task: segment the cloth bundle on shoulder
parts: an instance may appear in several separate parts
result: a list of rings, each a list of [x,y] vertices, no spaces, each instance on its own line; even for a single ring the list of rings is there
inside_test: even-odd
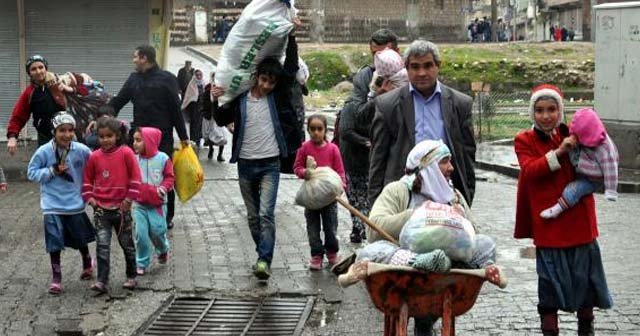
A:
[[[67,111],[73,116],[76,121],[76,135],[78,141],[84,142],[84,132],[89,123],[96,119],[99,108],[107,103],[110,98],[109,94],[105,92],[103,84],[99,81],[92,79],[87,73],[76,73],[68,72],[61,75],[55,75],[55,79],[58,84],[64,87],[74,88],[73,92],[69,93],[65,93],[67,105]]]
[[[338,174],[332,169],[328,167],[322,167],[316,168],[315,160],[311,157],[307,157],[307,171],[309,171],[310,179],[303,182],[295,197],[295,203],[308,209],[317,210],[322,208],[336,201],[336,197],[340,196],[343,192],[342,180]]]
[[[473,254],[475,247],[475,231],[470,221],[463,217],[453,206],[437,203],[430,201],[426,201],[420,207],[416,208],[413,214],[404,226],[399,237],[401,247],[405,248],[417,253],[427,253],[437,249],[443,250],[448,257],[453,261],[458,261],[468,263],[472,260]]]
[[[242,93],[250,89],[254,82],[252,75],[260,61],[269,57],[280,59],[284,52],[288,36],[293,27],[294,12],[293,1],[279,0],[253,0],[244,9],[239,19],[234,25],[223,46],[220,59],[217,66],[215,83],[225,89],[224,95],[219,98],[219,103],[223,105]]]

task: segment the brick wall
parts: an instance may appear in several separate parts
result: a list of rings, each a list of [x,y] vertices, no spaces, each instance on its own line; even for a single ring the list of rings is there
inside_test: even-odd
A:
[[[388,28],[394,30],[404,42],[420,37],[440,42],[445,41],[465,41],[465,18],[461,9],[466,5],[466,0],[397,0],[393,1],[369,0],[297,0],[296,6],[305,10],[306,15],[317,15],[324,9],[323,14],[324,26],[322,30],[325,42],[367,42],[372,31],[382,28]]]
[[[327,42],[367,42],[372,32],[381,28],[390,28],[399,35],[401,41],[410,41],[419,37],[438,42],[448,42],[465,41],[466,37],[465,17],[462,8],[469,6],[469,0],[296,0],[296,7],[300,10],[299,15],[305,25],[300,33],[300,40],[305,41],[309,39]],[[242,9],[250,0],[225,1],[221,0],[176,0],[173,7],[178,8],[196,5],[203,6],[209,10],[216,11],[232,8]]]

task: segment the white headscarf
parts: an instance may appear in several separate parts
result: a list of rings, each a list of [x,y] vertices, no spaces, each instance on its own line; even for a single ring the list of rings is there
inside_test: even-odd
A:
[[[425,200],[429,200],[443,204],[449,204],[456,198],[452,187],[439,168],[439,163],[443,158],[450,157],[451,153],[448,147],[440,140],[436,141],[432,140],[426,140],[417,144],[410,152],[407,158],[406,169],[411,172],[402,179],[412,188],[415,179],[418,171],[422,179],[422,183],[420,195],[414,195],[412,204],[420,204]]]

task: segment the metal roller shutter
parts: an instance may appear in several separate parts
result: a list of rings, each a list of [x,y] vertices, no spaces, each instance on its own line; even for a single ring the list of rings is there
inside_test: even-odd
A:
[[[17,1],[0,1],[0,47],[0,78],[0,138],[4,139],[6,132],[6,127],[14,105],[20,93],[20,76],[24,76],[23,67],[19,63],[19,47],[18,26],[17,5]]]
[[[51,72],[62,73],[69,71],[86,73],[103,82],[107,91],[115,95],[133,70],[132,57],[135,46],[149,43],[149,0],[85,0],[69,2],[68,0],[25,0],[26,24],[26,55],[41,54],[48,60]],[[132,120],[132,104],[127,104],[120,113],[120,117],[128,120]]]

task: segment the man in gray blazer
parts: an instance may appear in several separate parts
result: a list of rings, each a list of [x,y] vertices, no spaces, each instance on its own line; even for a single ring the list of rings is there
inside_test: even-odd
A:
[[[436,44],[422,40],[416,40],[408,47],[404,56],[410,84],[377,97],[375,101],[375,114],[371,130],[372,144],[369,172],[369,199],[372,204],[385,186],[389,183],[397,180],[404,175],[405,164],[408,154],[415,144],[424,140],[443,140],[450,148],[455,169],[452,178],[455,188],[461,191],[467,202],[471,205],[475,189],[475,177],[474,168],[476,147],[474,137],[472,117],[472,98],[444,85],[437,80],[440,64],[440,55]]]

